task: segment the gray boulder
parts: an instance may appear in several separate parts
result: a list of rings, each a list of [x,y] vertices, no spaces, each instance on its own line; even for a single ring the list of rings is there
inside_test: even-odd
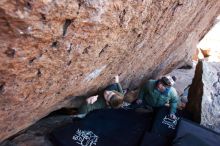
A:
[[[193,115],[193,119],[198,122],[199,122],[206,127],[212,129],[217,132],[220,132],[220,63],[215,62],[211,62],[199,61],[197,65],[194,78],[191,86],[189,90],[189,97],[188,95],[189,102],[187,105],[187,110],[191,112]]]

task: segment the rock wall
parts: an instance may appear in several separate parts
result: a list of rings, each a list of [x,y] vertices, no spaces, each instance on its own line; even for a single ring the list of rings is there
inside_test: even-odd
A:
[[[48,117],[47,117],[40,120],[31,126],[29,127],[24,131],[23,131],[11,139],[3,141],[0,145],[1,146],[54,146],[51,141],[48,135],[54,130],[65,125],[69,124],[73,122],[73,117],[69,115],[56,115]]]
[[[80,100],[74,96],[90,94],[107,85],[114,74],[119,74],[124,87],[135,87],[139,85],[142,80],[151,77],[156,77],[162,74],[168,73],[171,69],[184,64],[189,61],[197,43],[211,27],[216,16],[219,14],[220,4],[220,0],[195,0],[191,1],[177,0],[40,0],[36,1],[32,0],[0,0],[0,96],[0,141],[27,127],[46,115],[50,112],[65,106],[77,106]]]
[[[167,75],[174,76],[177,78],[177,79],[173,87],[175,88],[178,94],[179,95],[183,95],[184,93],[184,89],[185,89],[191,84],[194,77],[195,70],[196,64],[196,62],[193,62],[191,66],[188,66],[181,68],[173,70]]]
[[[189,103],[187,106],[188,111],[190,111],[193,115],[194,120],[201,123],[201,125],[203,125],[208,128],[215,130],[216,132],[220,132],[220,80],[220,63],[216,62],[210,62],[200,61],[197,66],[194,79],[193,80],[191,88],[190,86],[189,95]]]
[[[191,85],[190,86],[188,94],[188,102],[186,108],[189,113],[191,113],[194,121],[200,123],[201,119],[201,106],[203,93],[203,89],[204,85],[202,81],[203,68],[203,64],[201,60],[199,60],[196,66],[195,74]]]

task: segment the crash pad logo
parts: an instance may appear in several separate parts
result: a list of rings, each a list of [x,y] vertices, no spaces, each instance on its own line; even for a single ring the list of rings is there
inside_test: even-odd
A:
[[[86,131],[80,130],[78,129],[75,134],[72,138],[72,139],[76,141],[76,143],[82,146],[89,146],[96,145],[97,142],[99,137],[96,135],[91,131]]]
[[[179,119],[177,116],[177,119],[172,119],[168,117],[170,116],[165,116],[163,119],[162,123],[168,126],[168,128],[170,128],[174,130],[176,126]]]

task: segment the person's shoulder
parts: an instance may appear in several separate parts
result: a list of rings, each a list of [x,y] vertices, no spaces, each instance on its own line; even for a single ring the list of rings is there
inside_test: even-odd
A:
[[[178,96],[176,89],[174,87],[170,87],[170,92],[172,95],[173,96]]]
[[[174,87],[170,87],[170,91],[176,93],[177,92],[175,88]]]

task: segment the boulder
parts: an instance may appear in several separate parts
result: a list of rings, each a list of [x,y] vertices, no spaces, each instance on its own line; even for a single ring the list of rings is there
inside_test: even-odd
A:
[[[82,99],[80,95],[88,95],[106,87],[109,83],[114,74],[119,74],[124,87],[137,87],[143,79],[147,79],[151,77],[156,77],[169,72],[174,68],[181,66],[190,60],[198,42],[210,28],[219,12],[220,0],[214,0],[210,1],[204,0],[195,0],[191,1],[177,0],[156,1],[148,0],[131,0],[127,1],[121,0],[40,0],[36,1],[30,0],[1,0],[0,3],[0,114],[0,141],[1,141],[26,128],[53,111],[63,107],[76,107],[80,105]]]
[[[217,132],[220,132],[220,79],[220,64],[216,62],[213,62],[199,61],[197,65],[195,75],[191,86],[189,90],[189,94],[188,98],[189,102],[187,105],[187,109],[193,116],[193,120],[208,128],[212,129]]]

